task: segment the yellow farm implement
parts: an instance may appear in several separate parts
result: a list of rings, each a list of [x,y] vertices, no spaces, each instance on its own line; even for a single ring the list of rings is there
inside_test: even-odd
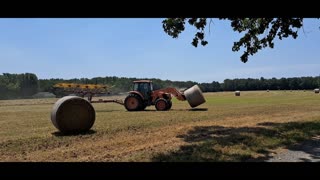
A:
[[[53,88],[56,92],[58,90],[67,93],[71,93],[81,97],[88,96],[88,100],[91,102],[92,97],[96,94],[110,94],[110,89],[115,86],[111,86],[98,84],[86,84],[68,83],[58,83],[53,86]]]

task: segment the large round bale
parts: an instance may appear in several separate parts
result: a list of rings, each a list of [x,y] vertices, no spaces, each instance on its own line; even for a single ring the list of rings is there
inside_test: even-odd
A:
[[[197,86],[199,85],[195,85],[190,88],[184,91],[184,94],[189,104],[192,108],[200,105],[206,102],[206,101],[203,95],[201,89]]]
[[[65,96],[57,101],[54,105],[51,114],[51,120],[53,124],[60,132],[65,133],[79,133],[88,131],[93,125],[95,121],[95,111],[92,105],[86,100],[82,98],[75,96]]]
[[[235,91],[235,96],[240,96],[240,91]]]
[[[319,93],[320,90],[318,89],[314,89],[314,90],[315,93]]]

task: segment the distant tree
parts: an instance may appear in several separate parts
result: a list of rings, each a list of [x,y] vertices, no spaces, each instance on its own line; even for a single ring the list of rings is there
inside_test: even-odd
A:
[[[19,79],[20,93],[21,96],[25,97],[33,95],[37,93],[38,91],[38,79],[36,75],[31,73],[24,73],[26,74],[22,74],[18,75]]]
[[[2,73],[4,74],[0,76],[0,99],[22,98],[26,98],[30,97],[38,92],[39,83],[38,79],[36,75],[31,73],[19,74]]]

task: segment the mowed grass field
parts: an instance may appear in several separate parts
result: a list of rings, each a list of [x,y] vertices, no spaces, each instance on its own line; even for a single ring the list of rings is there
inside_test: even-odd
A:
[[[96,120],[92,130],[85,134],[64,136],[57,131],[51,122],[50,117],[51,110],[56,99],[12,100],[0,101],[0,161],[118,161],[249,161],[262,161],[269,158],[273,153],[291,145],[320,134],[320,95],[310,91],[247,91],[243,91],[240,96],[236,97],[233,92],[204,93],[207,102],[192,110],[187,102],[174,99],[172,109],[164,112],[155,111],[155,107],[151,106],[141,112],[127,112],[123,106],[111,103],[99,104],[93,104],[96,111]]]

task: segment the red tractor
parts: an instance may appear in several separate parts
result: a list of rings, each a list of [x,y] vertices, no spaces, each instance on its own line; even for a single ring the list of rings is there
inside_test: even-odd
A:
[[[129,95],[125,98],[124,103],[125,108],[129,111],[137,111],[144,110],[147,106],[154,105],[158,111],[165,111],[170,109],[172,105],[172,96],[174,96],[179,100],[183,101],[187,99],[186,98],[185,95],[181,92],[174,88],[166,88],[158,90],[153,90],[153,86],[152,81],[148,80],[141,80],[137,81],[133,81],[133,90],[129,92]]]

